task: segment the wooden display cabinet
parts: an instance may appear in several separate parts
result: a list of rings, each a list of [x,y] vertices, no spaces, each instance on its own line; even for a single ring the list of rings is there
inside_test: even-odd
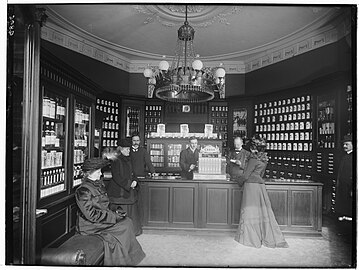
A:
[[[185,149],[189,147],[189,138],[147,138],[147,150],[150,155],[151,160],[155,168],[156,172],[166,173],[167,172],[171,173],[174,172],[180,172],[181,170],[179,163],[180,157],[180,152]],[[207,139],[198,139],[198,148],[208,145],[218,146],[221,152],[223,140]]]
[[[42,92],[40,98],[41,128],[38,132],[43,141],[39,150],[41,159],[38,163],[41,174],[38,187],[37,207],[46,209],[47,213],[41,220],[38,237],[41,241],[41,247],[49,247],[62,241],[75,232],[76,216],[77,208],[74,196],[75,189],[81,182],[82,175],[81,166],[86,159],[93,156],[95,108],[95,94],[99,87],[72,68],[63,63],[44,49],[41,51],[40,68],[40,81]]]

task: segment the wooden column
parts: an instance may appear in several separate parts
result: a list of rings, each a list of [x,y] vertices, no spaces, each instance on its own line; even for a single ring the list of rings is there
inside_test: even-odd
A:
[[[22,183],[21,189],[22,193],[21,222],[21,264],[31,265],[35,264],[36,246],[36,212],[38,192],[37,184],[40,177],[39,156],[39,143],[41,143],[40,126],[40,107],[41,103],[40,80],[40,34],[42,22],[46,17],[43,9],[37,9],[30,6],[29,11],[32,18],[26,25],[25,33],[24,56],[23,115],[22,159]]]

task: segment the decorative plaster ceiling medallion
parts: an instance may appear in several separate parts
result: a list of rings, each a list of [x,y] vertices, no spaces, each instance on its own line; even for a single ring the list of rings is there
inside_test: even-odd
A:
[[[211,25],[217,21],[226,25],[231,24],[226,20],[230,15],[239,13],[242,8],[238,6],[215,6],[193,5],[188,5],[188,21],[192,27],[203,28],[207,27]],[[143,23],[146,24],[153,23],[155,20],[167,27],[176,27],[182,25],[184,20],[185,9],[185,5],[133,5],[133,7],[137,12],[149,15]]]

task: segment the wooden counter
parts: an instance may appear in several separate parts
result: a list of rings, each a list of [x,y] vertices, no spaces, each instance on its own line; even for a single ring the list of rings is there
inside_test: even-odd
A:
[[[187,180],[163,178],[161,179],[142,179],[140,183],[141,187],[141,205],[143,212],[143,221],[144,229],[171,229],[213,231],[224,231],[233,232],[238,228],[242,190],[235,182],[220,180]],[[286,234],[294,234],[321,235],[322,225],[322,184],[313,182],[281,182],[267,181],[266,186],[274,213],[282,231]]]

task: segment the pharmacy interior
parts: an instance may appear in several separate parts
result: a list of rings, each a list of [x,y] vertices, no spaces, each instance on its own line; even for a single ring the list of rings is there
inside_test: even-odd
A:
[[[345,135],[354,133],[352,95],[355,89],[353,48],[347,18],[350,18],[350,8],[342,8],[333,23],[319,34],[288,47],[276,47],[270,54],[248,60],[240,69],[226,62],[211,73],[204,72],[193,81],[184,75],[179,83],[172,75],[170,85],[157,73],[144,67],[138,72],[104,61],[106,52],[72,37],[70,33],[61,31],[53,13],[47,10],[47,24],[39,25],[37,20],[23,23],[36,25],[35,30],[15,31],[8,41],[12,50],[13,66],[7,68],[11,71],[12,111],[12,145],[23,145],[25,136],[28,147],[12,160],[13,173],[12,184],[7,186],[7,195],[12,205],[20,210],[20,226],[24,226],[27,215],[25,209],[46,209],[45,215],[31,219],[35,227],[26,229],[23,236],[11,235],[16,243],[27,246],[22,252],[29,253],[60,243],[75,231],[76,207],[74,192],[81,182],[81,166],[88,157],[99,157],[105,151],[116,148],[119,138],[130,138],[134,132],[140,134],[141,144],[148,150],[157,175],[142,178],[140,182],[144,229],[188,229],[208,231],[232,231],[238,228],[241,188],[227,176],[223,159],[233,147],[233,139],[238,136],[247,138],[257,133],[266,139],[269,159],[264,176],[268,192],[278,223],[283,231],[290,234],[320,235],[322,227],[322,213],[330,214],[334,212],[336,178],[343,150],[341,141]],[[197,137],[200,151],[199,166],[192,180],[181,178],[179,160],[180,152],[188,147],[190,136]],[[12,11],[17,17],[34,11],[15,8]],[[29,119],[29,125],[21,126],[25,114]],[[22,159],[29,162],[20,168],[16,166]],[[26,192],[30,199],[26,203],[22,198]],[[32,251],[23,237],[31,240]],[[13,219],[14,233],[18,230]],[[28,70],[37,70],[35,75]],[[18,50],[27,52],[19,55]],[[28,100],[36,100],[35,105]]]

